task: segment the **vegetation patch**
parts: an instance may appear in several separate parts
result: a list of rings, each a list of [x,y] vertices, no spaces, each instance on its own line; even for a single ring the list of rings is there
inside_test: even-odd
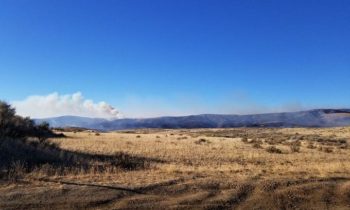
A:
[[[15,110],[10,106],[4,102],[0,102],[0,178],[12,180],[17,180],[27,173],[35,171],[43,171],[48,175],[59,175],[83,173],[90,173],[91,171],[100,172],[107,171],[111,172],[121,170],[130,170],[143,169],[149,166],[151,161],[158,161],[140,157],[134,156],[119,152],[112,155],[92,154],[65,150],[60,148],[57,144],[48,142],[47,138],[65,137],[63,134],[56,134],[50,129],[48,124],[44,123],[36,126],[33,121],[28,118],[23,118],[15,114]],[[99,136],[99,133],[94,134]]]
[[[270,146],[266,148],[266,151],[270,153],[282,154],[282,151],[278,148],[274,146]]]
[[[207,144],[211,143],[209,140],[202,138],[200,139],[196,141],[195,140],[195,144],[201,144],[199,145],[203,144]]]

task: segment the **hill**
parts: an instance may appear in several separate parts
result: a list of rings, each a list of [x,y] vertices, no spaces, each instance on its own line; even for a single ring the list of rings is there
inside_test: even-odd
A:
[[[48,122],[53,127],[82,127],[91,129],[108,130],[134,129],[139,128],[217,128],[240,127],[329,127],[346,126],[350,125],[350,109],[316,109],[314,110],[295,112],[273,113],[264,114],[242,115],[225,115],[209,114],[173,117],[144,118],[142,119],[122,119],[110,120],[98,118],[92,118],[73,116],[65,116],[35,120],[36,123],[40,123],[44,121]]]

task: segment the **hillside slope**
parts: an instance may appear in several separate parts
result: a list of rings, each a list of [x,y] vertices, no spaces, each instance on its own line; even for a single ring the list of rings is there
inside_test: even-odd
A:
[[[239,127],[327,127],[346,126],[350,125],[350,109],[315,109],[315,110],[295,112],[276,113],[245,115],[223,115],[209,114],[174,117],[165,117],[136,119],[123,119],[109,120],[97,118],[91,118],[72,116],[65,116],[52,118],[40,119],[35,120],[38,123],[44,121],[49,122],[52,127],[81,127],[93,129],[108,130],[133,129],[138,128],[216,128]]]

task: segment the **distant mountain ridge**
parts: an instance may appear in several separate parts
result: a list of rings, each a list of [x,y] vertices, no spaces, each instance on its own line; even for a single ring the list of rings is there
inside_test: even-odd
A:
[[[93,118],[73,116],[65,116],[42,119],[35,119],[35,123],[39,123],[45,121],[49,123],[51,127],[79,127],[91,129],[106,130],[106,131],[115,130],[145,128],[217,128],[240,127],[325,127],[348,126],[350,125],[350,109],[314,109],[314,110],[294,112],[273,113],[244,115],[230,115],[208,114],[173,117],[164,117],[137,119],[122,119],[110,120],[98,118]]]

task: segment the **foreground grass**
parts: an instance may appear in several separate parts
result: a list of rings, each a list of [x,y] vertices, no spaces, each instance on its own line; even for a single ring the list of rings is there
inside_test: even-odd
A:
[[[95,133],[86,131],[80,132],[65,132],[67,138],[49,139],[53,143],[58,144],[62,150],[76,154],[88,154],[94,157],[100,155],[113,157],[117,154],[124,154],[128,157],[137,157],[147,161],[147,167],[131,168],[115,168],[108,170],[110,163],[97,162],[105,170],[93,170],[71,173],[47,173],[43,170],[37,170],[26,173],[20,181],[14,182],[3,181],[0,186],[0,209],[33,208],[80,208],[84,209],[149,208],[162,209],[166,208],[201,209],[316,209],[350,209],[350,150],[347,142],[350,137],[350,128],[314,129],[247,129],[206,129],[184,130],[142,130],[126,132]]]

